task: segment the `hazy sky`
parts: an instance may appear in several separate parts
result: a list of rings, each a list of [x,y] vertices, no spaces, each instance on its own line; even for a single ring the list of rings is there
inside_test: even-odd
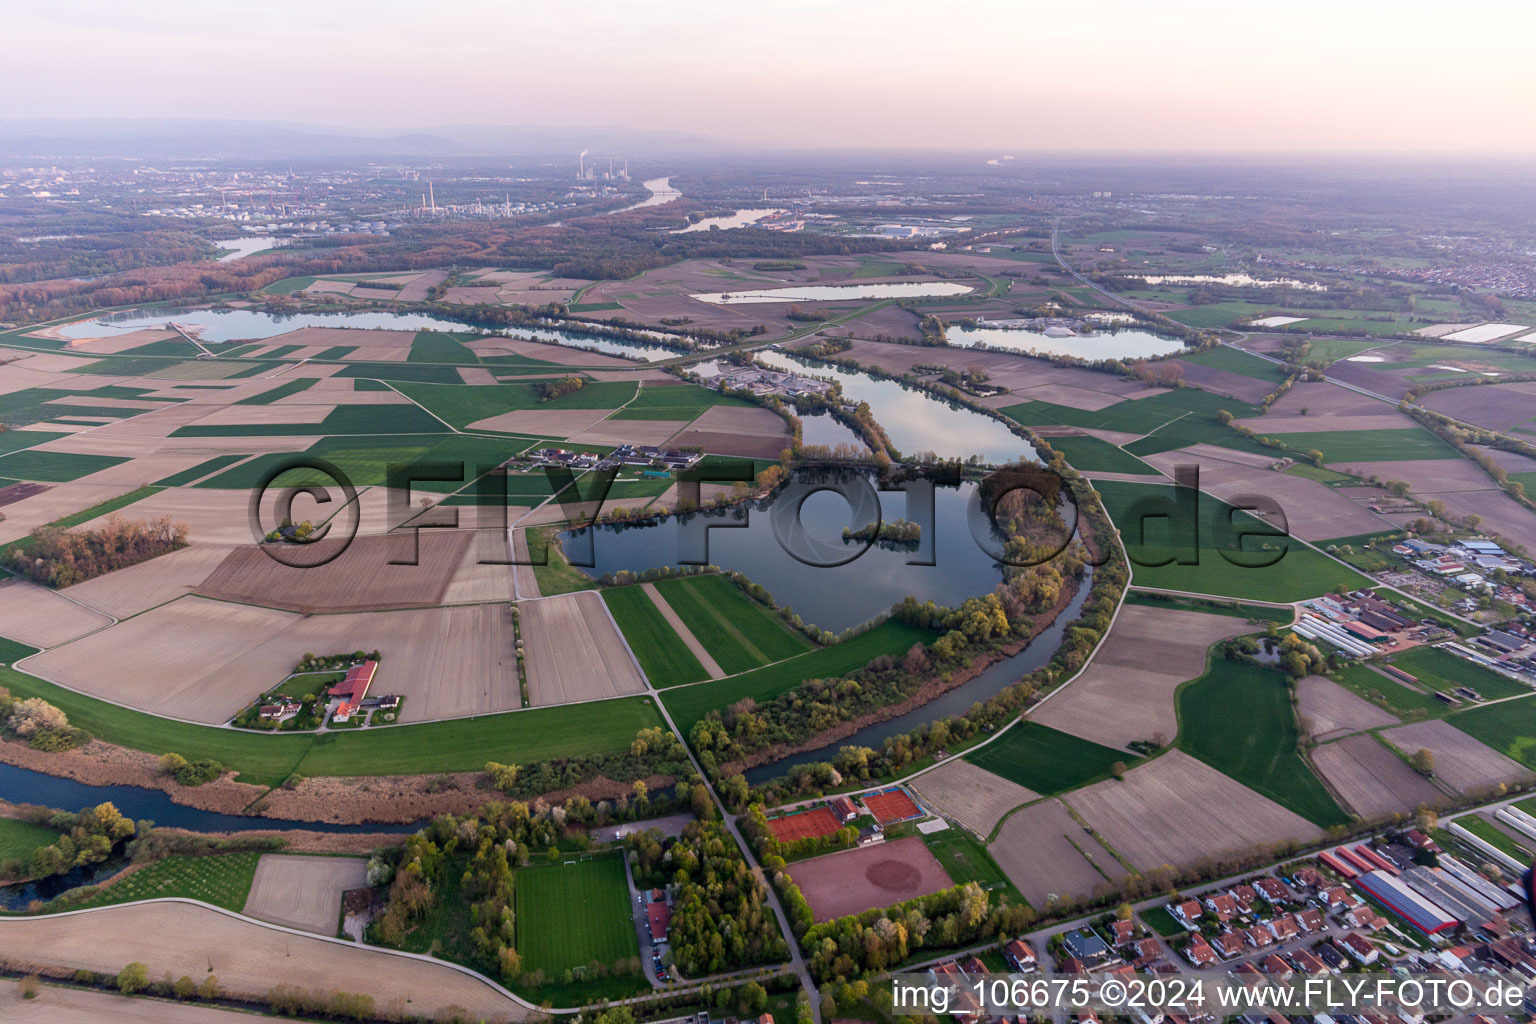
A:
[[[1413,0],[1219,0],[1104,0],[1091,4],[1019,0],[734,2],[730,0],[457,0],[451,3],[397,0],[49,0],[5,13],[9,45],[0,64],[0,117],[207,117],[301,121],[386,133],[446,123],[600,125],[677,130],[783,145],[978,148],[1014,152],[1069,149],[1421,151],[1425,152],[1536,151],[1536,4],[1521,0],[1430,3]]]

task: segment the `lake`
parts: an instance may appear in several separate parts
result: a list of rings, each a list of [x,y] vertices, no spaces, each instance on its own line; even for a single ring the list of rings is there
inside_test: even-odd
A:
[[[920,389],[892,380],[880,379],[860,371],[850,371],[777,350],[766,350],[755,353],[758,363],[773,369],[838,381],[847,400],[868,403],[875,418],[886,431],[895,447],[907,458],[932,450],[941,457],[967,459],[977,455],[986,464],[999,465],[1014,461],[1039,459],[1033,447],[1001,421],[972,410],[955,406]]]
[[[776,537],[769,509],[758,503],[689,514],[640,525],[605,525],[562,534],[566,555],[573,557],[586,550],[584,536],[590,531],[594,566],[581,569],[594,577],[623,570],[634,572],[681,564],[683,529],[693,536],[703,523],[708,529],[707,561],[725,570],[741,572],[768,589],[778,604],[790,607],[806,621],[833,633],[866,622],[910,595],[952,606],[990,590],[1002,580],[1001,566],[978,547],[969,530],[970,507],[975,501],[976,485],[968,482],[935,489],[933,526],[925,525],[918,550],[871,546],[848,564],[827,568],[804,564],[784,549]],[[862,527],[840,495],[818,492],[803,503],[800,520],[808,536],[847,556],[857,553],[861,545],[841,542],[842,529]],[[917,521],[902,492],[879,493],[880,515],[885,522],[901,518]],[[907,565],[917,559],[934,561],[933,565]]]
[[[1173,354],[1185,348],[1183,341],[1138,329],[1111,329],[1084,335],[1052,336],[1040,331],[1021,329],[959,326],[948,328],[947,339],[951,347],[1000,349],[1019,352],[1069,356],[1088,360],[1149,358]]]
[[[851,299],[876,299],[951,296],[969,293],[974,290],[971,286],[952,282],[911,282],[901,283],[849,285],[805,285],[757,291],[746,290],[721,293],[716,292],[693,294],[692,298],[709,303],[725,305],[758,303],[831,301]]]
[[[213,240],[213,244],[223,249],[233,250],[218,258],[216,262],[232,262],[265,250],[272,249],[278,244],[276,240],[266,237],[242,237],[230,239],[219,239]]]
[[[200,338],[206,342],[254,341],[265,339],[306,327],[342,327],[359,329],[468,331],[476,329],[468,323],[429,314],[377,312],[306,313],[278,314],[253,310],[195,310],[167,307],[154,309],[129,310],[92,320],[72,323],[58,328],[60,336],[70,339],[99,337],[114,330],[132,330],[162,328],[168,322],[201,327]]]
[[[833,448],[840,444],[851,445],[862,448],[867,452],[868,448],[861,436],[828,413],[823,412],[810,415],[801,415],[802,429],[802,443],[806,445],[818,445]]]

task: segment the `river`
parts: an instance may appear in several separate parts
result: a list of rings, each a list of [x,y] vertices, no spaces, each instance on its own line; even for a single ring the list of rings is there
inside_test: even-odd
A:
[[[672,188],[670,184],[670,177],[662,177],[644,181],[642,185],[649,190],[650,195],[645,199],[619,209],[608,211],[610,215],[667,204],[681,198],[683,194],[678,190]]]
[[[965,713],[975,703],[987,700],[1031,672],[1049,663],[1069,625],[1079,616],[1091,588],[1092,570],[1087,569],[1076,593],[1064,611],[1022,651],[990,666],[975,677],[923,705],[894,718],[867,726],[845,738],[750,769],[744,773],[749,784],[758,785],[787,774],[794,766],[828,760],[843,746],[865,746],[879,751],[890,738],[913,731],[924,724]]]

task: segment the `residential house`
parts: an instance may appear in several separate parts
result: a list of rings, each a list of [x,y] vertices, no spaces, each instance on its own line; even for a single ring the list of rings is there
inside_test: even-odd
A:
[[[1308,890],[1315,891],[1327,885],[1327,881],[1320,871],[1313,868],[1302,868],[1293,873],[1292,877],[1297,884]]]
[[[1267,948],[1275,943],[1275,937],[1269,929],[1263,925],[1255,925],[1247,929],[1239,929],[1245,943],[1257,949]]]
[[[1237,903],[1232,896],[1225,893],[1219,893],[1209,897],[1204,901],[1206,909],[1215,916],[1217,920],[1224,923],[1238,916],[1240,911]]]
[[[1227,890],[1240,909],[1242,913],[1250,913],[1257,898],[1257,892],[1253,886],[1246,884],[1240,884],[1231,887]]]
[[[1127,944],[1135,938],[1137,928],[1133,921],[1125,920],[1114,920],[1110,925],[1113,943],[1118,946]]]
[[[1374,945],[1356,932],[1346,932],[1335,940],[1335,944],[1347,955],[1361,964],[1370,964],[1376,962],[1379,957],[1379,952]]]
[[[1197,967],[1213,966],[1219,960],[1216,951],[1202,935],[1195,933],[1183,949],[1183,954],[1190,963]]]
[[[1275,917],[1267,924],[1276,941],[1285,942],[1298,937],[1301,933],[1301,929],[1295,914],[1284,914]]]
[[[1316,975],[1328,971],[1328,966],[1317,956],[1306,949],[1294,951],[1291,955],[1291,960],[1298,972],[1304,975]]]
[[[1254,887],[1261,897],[1271,903],[1288,902],[1291,898],[1291,892],[1284,884],[1274,877],[1266,877],[1258,880],[1254,883]]]
[[[1230,931],[1221,933],[1211,938],[1211,944],[1223,960],[1230,960],[1242,953],[1244,944],[1243,937],[1239,933]]]
[[[1294,973],[1290,965],[1277,954],[1271,953],[1262,960],[1260,967],[1264,973],[1280,980],[1287,980]]]
[[[1324,928],[1325,924],[1325,919],[1322,912],[1316,908],[1308,907],[1297,912],[1295,917],[1302,930],[1307,933],[1314,933]]]
[[[1028,944],[1020,939],[1012,939],[1003,948],[1004,957],[1015,972],[1022,973],[1031,973],[1038,969],[1038,962],[1034,952]]]
[[[1162,955],[1161,946],[1157,939],[1151,938],[1135,941],[1130,952],[1133,958],[1133,965],[1139,968],[1161,959]]]
[[[1199,920],[1203,913],[1203,909],[1199,901],[1192,899],[1188,899],[1169,906],[1170,914],[1188,928],[1197,930]]]
[[[1101,966],[1113,958],[1113,952],[1107,943],[1095,932],[1088,928],[1080,928],[1065,934],[1062,939],[1065,951],[1071,956],[1083,962],[1091,969]]]

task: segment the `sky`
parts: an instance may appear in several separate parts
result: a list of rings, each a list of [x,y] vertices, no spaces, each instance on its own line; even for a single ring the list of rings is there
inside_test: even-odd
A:
[[[1536,153],[1536,78],[1528,46],[1536,34],[1536,3],[1469,0],[1453,5],[1405,0],[1288,0],[1282,4],[1237,0],[1104,0],[1090,5],[1034,0],[873,0],[738,2],[727,0],[457,0],[448,4],[406,0],[50,0],[6,13],[8,48],[0,67],[0,117],[185,117],[304,122],[382,135],[446,124],[612,125],[699,134],[778,147],[892,147],[1040,152],[1044,151]]]

